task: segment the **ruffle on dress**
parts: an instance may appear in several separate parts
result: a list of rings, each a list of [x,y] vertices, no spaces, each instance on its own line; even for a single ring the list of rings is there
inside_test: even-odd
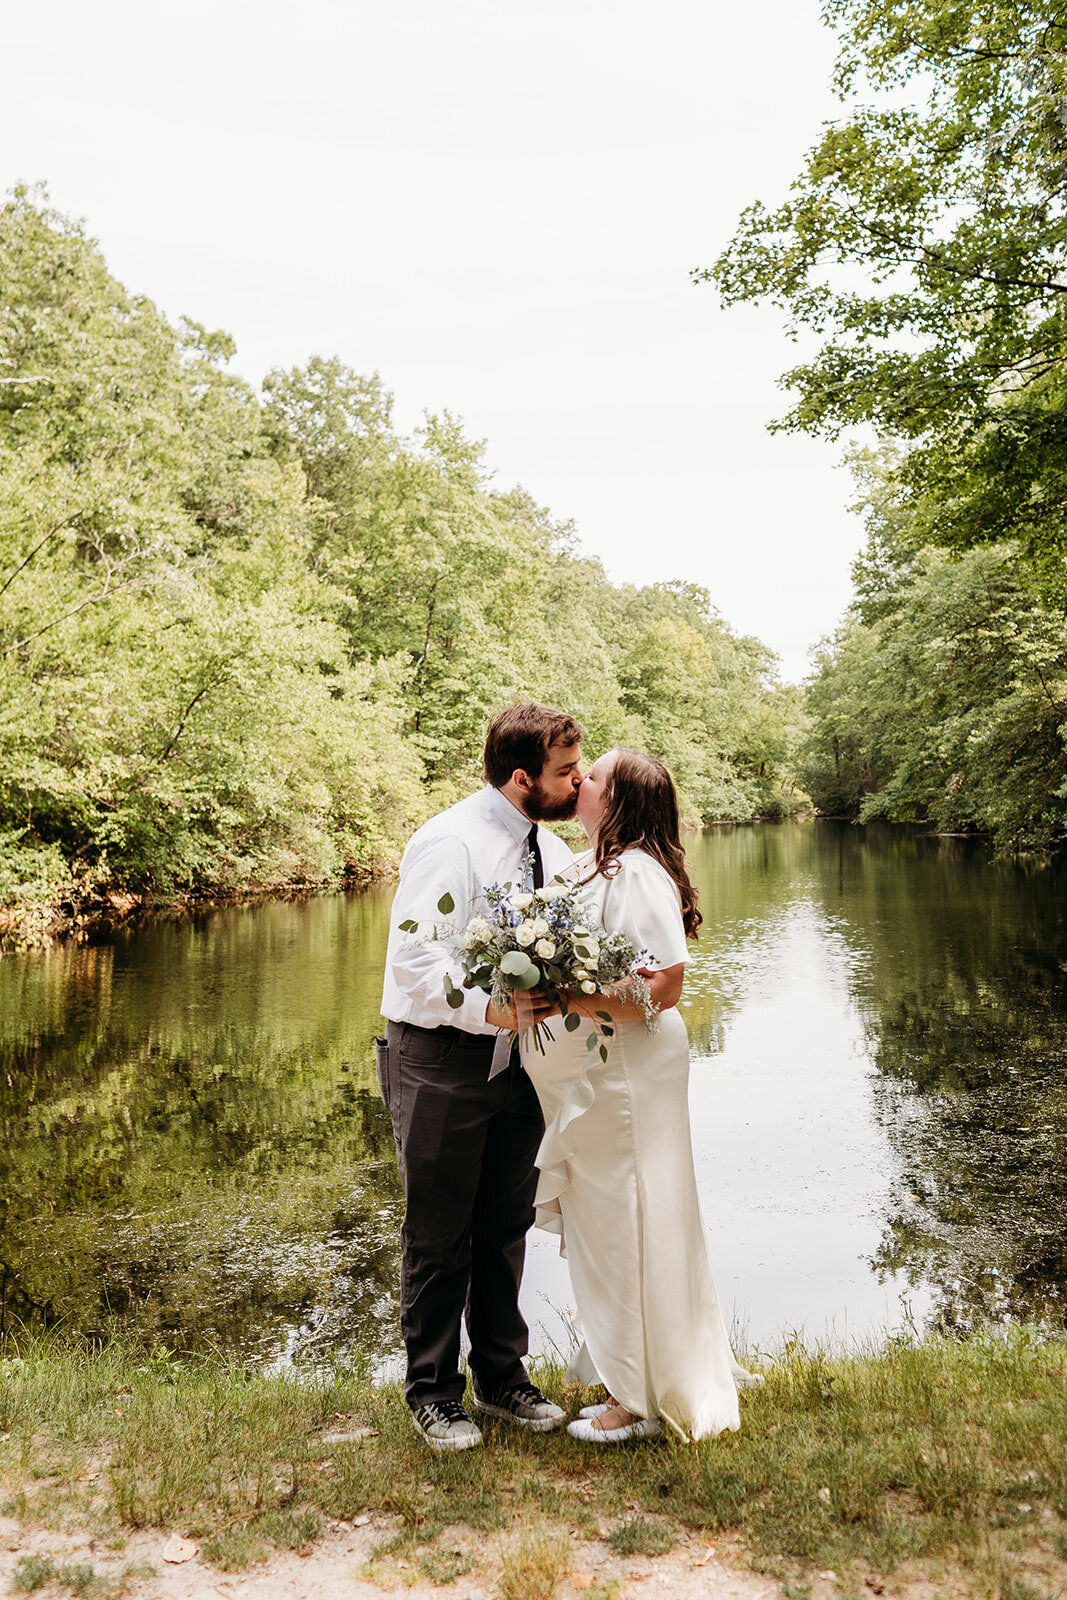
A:
[[[566,1243],[560,1197],[571,1187],[570,1160],[574,1147],[574,1127],[592,1106],[595,1092],[589,1076],[590,1059],[582,1061],[543,1137],[535,1160],[540,1173],[535,1198],[535,1226],[560,1238],[560,1256],[566,1258]],[[592,1058],[595,1052],[587,1051],[585,1056]]]

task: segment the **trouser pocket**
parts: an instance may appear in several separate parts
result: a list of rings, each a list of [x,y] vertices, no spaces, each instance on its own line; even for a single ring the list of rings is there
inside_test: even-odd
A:
[[[387,1039],[377,1036],[374,1041],[375,1047],[375,1062],[377,1076],[383,1099],[388,1109],[390,1102],[389,1065],[389,1045]]]

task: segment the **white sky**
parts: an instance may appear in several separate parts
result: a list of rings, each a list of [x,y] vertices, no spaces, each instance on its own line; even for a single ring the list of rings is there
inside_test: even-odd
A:
[[[566,521],[616,581],[694,580],[707,586],[726,621],[778,651],[786,679],[804,675],[807,649],[835,624],[849,597],[849,563],[863,539],[837,445],[764,431],[786,405],[775,379],[799,358],[771,307],[719,310],[714,288],[691,286],[687,269],[712,262],[748,201],[780,199],[834,103],[828,89],[834,40],[819,22],[817,0],[765,0],[759,9],[697,0],[526,0],[303,0],[189,0],[181,5],[130,0],[50,0],[6,9],[0,118],[0,188],[44,179],[58,208],[84,217],[118,278],[165,309],[229,331],[239,344],[235,367],[250,380],[321,353],[380,376],[397,397],[397,423],[410,430],[424,409],[450,408],[487,447],[499,488],[516,483]]]

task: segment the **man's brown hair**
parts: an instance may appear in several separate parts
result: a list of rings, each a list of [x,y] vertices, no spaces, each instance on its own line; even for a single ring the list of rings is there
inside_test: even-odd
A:
[[[488,730],[483,757],[486,782],[499,789],[510,780],[515,770],[523,770],[534,780],[542,773],[550,746],[559,743],[569,747],[581,742],[585,730],[571,717],[540,703],[527,702],[508,707],[495,716]]]

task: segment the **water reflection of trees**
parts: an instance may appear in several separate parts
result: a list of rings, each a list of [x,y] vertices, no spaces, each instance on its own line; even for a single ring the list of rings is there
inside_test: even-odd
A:
[[[94,949],[73,948],[0,965],[0,1253],[7,1317],[98,1330],[114,1315],[175,1346],[214,1344],[256,1360],[329,1358],[357,1340],[380,1352],[395,1348],[400,1198],[388,1121],[373,1084],[372,1057],[389,895],[232,911]],[[690,843],[706,921],[686,996],[686,1020],[698,1055],[721,1049],[724,1027],[755,981],[774,986],[774,932],[791,906],[810,900],[849,948],[850,991],[866,1030],[877,1114],[900,1167],[874,1266],[931,1286],[942,1323],[954,1328],[988,1312],[1065,1317],[1067,1234],[1062,1205],[1067,1169],[1067,1012],[1058,957],[1063,949],[1062,876],[989,865],[973,845],[823,824],[729,830]]]
[[[306,907],[267,908],[258,917],[228,913],[197,930],[164,929],[115,949],[73,950],[8,966],[0,976],[0,1244],[6,1319],[97,1330],[117,1318],[177,1347],[216,1345],[259,1360],[320,1349],[317,1337],[329,1312],[335,1324],[332,1348],[359,1341],[379,1350],[396,1344],[395,1302],[400,1201],[389,1122],[373,1085],[372,1048],[380,969],[374,907],[337,900]]]
[[[692,1052],[697,1058],[718,1054],[724,1047],[729,1021],[743,1002],[754,971],[773,948],[776,931],[791,905],[812,888],[813,827],[791,824],[721,828],[685,838],[689,869],[700,896],[700,906],[704,920],[697,943],[693,946],[680,1008],[686,1023]]]
[[[1067,1010],[1059,958],[1063,950],[1062,875],[989,864],[974,844],[876,834],[866,841],[845,830],[828,830],[819,847],[824,897],[837,903],[867,957],[853,984],[874,1066],[876,1111],[901,1164],[875,1265],[881,1272],[899,1272],[933,1290],[939,1324],[955,1330],[983,1317],[1008,1315],[1063,1321],[1067,1312],[1067,1225],[1062,1198],[1067,1186]]]

